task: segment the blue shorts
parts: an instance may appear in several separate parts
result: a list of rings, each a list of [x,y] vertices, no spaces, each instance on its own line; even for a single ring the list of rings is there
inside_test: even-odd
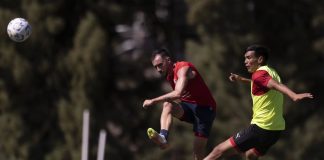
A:
[[[179,119],[182,121],[184,121],[193,124],[193,130],[195,134],[195,136],[201,137],[208,138],[214,120],[216,116],[216,111],[210,106],[198,106],[200,105],[184,102],[180,102],[180,105],[184,111],[184,115]]]

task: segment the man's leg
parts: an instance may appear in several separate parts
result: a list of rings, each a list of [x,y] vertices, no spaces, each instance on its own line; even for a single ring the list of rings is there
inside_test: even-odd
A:
[[[202,160],[204,158],[205,154],[205,149],[207,142],[208,139],[207,138],[195,136],[193,147],[193,152],[194,160]]]
[[[161,126],[161,130],[166,130],[168,131],[172,123],[172,116],[176,117],[177,118],[181,118],[183,116],[184,112],[182,108],[179,104],[172,102],[164,102],[163,104],[163,108],[160,119]]]
[[[257,160],[259,156],[257,153],[256,154],[254,149],[249,149],[249,150],[245,152],[245,156],[247,160]]]
[[[147,130],[149,138],[155,143],[160,146],[161,149],[164,149],[168,147],[167,141],[168,135],[169,130],[172,123],[172,116],[179,118],[180,116],[181,118],[184,113],[184,111],[180,105],[176,103],[172,102],[164,102],[163,105],[162,114],[161,112],[160,122],[161,128],[160,133],[157,133],[154,129],[150,128]]]
[[[219,158],[224,156],[236,154],[237,152],[233,147],[229,139],[225,141],[213,148],[212,152],[210,152],[208,156],[203,159],[205,160],[215,160]]]

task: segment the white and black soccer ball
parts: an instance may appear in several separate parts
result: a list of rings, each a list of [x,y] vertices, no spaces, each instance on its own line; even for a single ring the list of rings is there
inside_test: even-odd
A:
[[[22,42],[26,40],[31,34],[32,32],[32,28],[30,24],[23,18],[16,18],[12,20],[8,23],[7,30],[8,35],[10,38],[11,39],[16,42]]]

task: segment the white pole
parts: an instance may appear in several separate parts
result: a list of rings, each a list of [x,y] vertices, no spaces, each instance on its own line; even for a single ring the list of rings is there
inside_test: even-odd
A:
[[[88,148],[89,126],[89,121],[90,117],[89,110],[88,111],[87,109],[83,111],[83,122],[82,139],[82,160],[88,160]]]
[[[106,144],[106,131],[102,129],[100,132],[99,140],[98,145],[98,147],[97,160],[104,160],[105,142]]]

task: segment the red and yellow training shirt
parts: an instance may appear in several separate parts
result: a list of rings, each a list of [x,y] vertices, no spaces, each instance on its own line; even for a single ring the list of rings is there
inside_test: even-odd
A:
[[[270,79],[272,79],[280,83],[281,83],[281,79],[275,70],[267,66],[263,66],[259,68],[258,67],[257,71],[252,74],[251,89],[251,94],[253,102],[253,116],[251,124],[255,124],[260,127],[267,130],[285,130],[285,121],[283,117],[283,94],[276,90],[267,88],[267,85]]]

